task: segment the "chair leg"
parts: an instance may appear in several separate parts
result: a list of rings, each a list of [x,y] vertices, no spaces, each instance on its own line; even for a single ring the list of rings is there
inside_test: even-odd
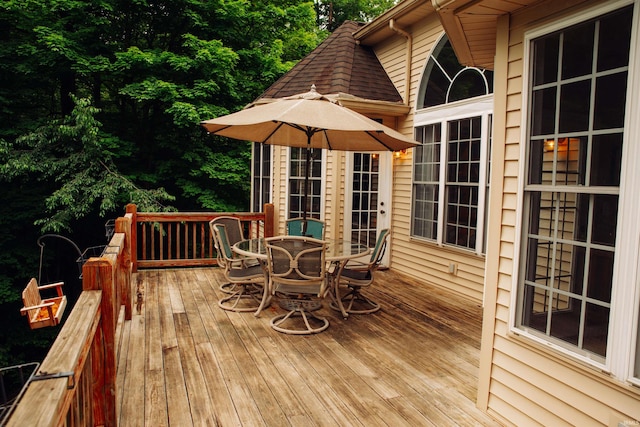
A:
[[[254,284],[236,284],[236,290],[228,296],[223,298],[218,301],[218,306],[224,310],[238,312],[250,312],[254,311],[263,305],[263,301],[262,296],[264,291],[261,286]],[[242,301],[244,304],[240,304]]]
[[[330,303],[330,307],[335,310],[342,311],[351,314],[368,314],[376,312],[380,310],[380,306],[377,302],[373,301],[362,294],[359,287],[350,286],[348,291],[345,295],[341,297],[337,295],[343,307],[341,309],[340,305],[333,302]]]
[[[323,317],[317,316],[313,313],[316,302],[305,300],[294,300],[292,299],[285,302],[281,301],[281,305],[285,308],[290,309],[288,312],[277,316],[271,319],[270,324],[273,329],[282,333],[297,335],[304,335],[318,333],[327,329],[329,325],[329,321]],[[307,310],[305,307],[313,303],[311,310]],[[296,319],[301,319],[304,326],[301,325]],[[283,324],[289,320],[289,324],[286,328]]]
[[[236,292],[237,290],[237,284],[228,282],[230,283],[225,283],[220,285],[219,288],[221,292],[228,294],[232,294]]]

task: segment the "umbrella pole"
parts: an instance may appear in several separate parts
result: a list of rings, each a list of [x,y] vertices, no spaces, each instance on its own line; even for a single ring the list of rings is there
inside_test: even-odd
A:
[[[303,208],[302,235],[306,235],[306,230],[307,226],[306,222],[308,211],[308,207],[309,181],[311,161],[311,134],[308,133],[308,142],[306,152],[305,177],[304,189],[303,200]]]

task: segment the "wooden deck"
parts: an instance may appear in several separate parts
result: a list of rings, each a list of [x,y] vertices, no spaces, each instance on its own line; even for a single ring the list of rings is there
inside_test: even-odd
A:
[[[328,307],[321,310],[330,317],[331,326],[325,332],[310,336],[294,336],[278,333],[269,327],[269,318],[280,309],[275,302],[257,318],[251,313],[226,312],[216,305],[221,293],[218,288],[223,278],[218,268],[150,270],[138,272],[138,281],[144,285],[144,302],[140,315],[134,309],[133,320],[125,323],[117,373],[119,426],[290,426],[491,426],[500,425],[475,407],[481,328],[481,306],[387,271],[380,272],[376,286],[367,294],[382,303],[383,309],[375,314],[351,317],[345,321]]]

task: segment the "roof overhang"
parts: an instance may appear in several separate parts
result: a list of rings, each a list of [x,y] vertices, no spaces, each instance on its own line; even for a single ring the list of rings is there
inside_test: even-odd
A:
[[[388,10],[366,25],[354,33],[354,38],[364,45],[372,46],[386,39],[398,35],[390,26],[389,23],[392,19],[396,25],[401,28],[406,28],[421,21],[435,12],[430,0],[405,0]]]
[[[498,17],[516,12],[540,0],[431,0],[433,7],[438,15],[460,63],[467,66],[474,66],[482,68],[493,69],[496,49],[496,30]]]
[[[405,116],[411,111],[412,108],[403,103],[395,103],[391,102],[366,99],[339,92],[334,98],[339,104],[350,109],[372,118],[379,117],[380,115],[396,117]]]

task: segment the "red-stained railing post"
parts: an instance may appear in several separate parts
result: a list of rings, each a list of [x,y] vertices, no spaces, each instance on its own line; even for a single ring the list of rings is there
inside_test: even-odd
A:
[[[273,204],[264,204],[264,212],[265,216],[264,221],[264,237],[273,237],[275,234],[274,230],[275,228],[275,212]]]
[[[133,271],[131,238],[133,226],[132,226],[132,217],[128,215],[116,219],[115,232],[125,234],[123,252],[119,258],[119,268],[122,273],[120,276],[122,281],[119,285],[122,293],[122,302],[125,306],[125,320],[131,320],[132,318],[131,276]]]
[[[137,232],[137,206],[134,204],[128,204],[126,207],[127,216],[130,216],[131,220],[130,248],[130,253],[132,268],[133,273],[137,272],[138,267],[137,262],[138,239]]]
[[[92,360],[92,375],[94,379],[93,389],[94,403],[94,420],[96,425],[113,426],[117,426],[116,413],[116,369],[115,346],[117,315],[120,301],[114,301],[116,295],[115,288],[115,264],[117,260],[117,255],[108,253],[105,257],[89,259],[83,266],[83,290],[102,290],[102,296],[100,308],[101,312],[101,319],[96,332],[97,336],[92,346],[93,355]]]

